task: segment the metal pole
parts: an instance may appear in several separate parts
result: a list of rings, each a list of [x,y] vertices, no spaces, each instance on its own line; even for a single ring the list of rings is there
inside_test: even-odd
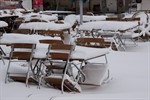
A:
[[[79,4],[80,6],[80,25],[84,24],[83,23],[83,0],[80,0]]]

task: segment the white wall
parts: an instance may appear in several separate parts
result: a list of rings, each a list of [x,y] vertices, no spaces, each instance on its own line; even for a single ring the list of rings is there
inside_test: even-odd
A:
[[[31,10],[32,8],[32,0],[23,0],[23,7],[28,10]]]
[[[139,4],[138,9],[139,10],[150,10],[150,0],[142,0],[141,6],[139,3],[138,6]]]

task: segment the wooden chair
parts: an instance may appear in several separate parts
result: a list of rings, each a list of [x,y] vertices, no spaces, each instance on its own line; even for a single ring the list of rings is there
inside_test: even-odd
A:
[[[58,44],[59,45],[64,44],[62,40],[55,40],[47,39],[43,39],[38,41],[41,43],[48,44],[52,44],[50,45],[54,44]]]
[[[33,32],[29,29],[16,29],[18,30],[13,30],[12,33],[25,34],[31,34]]]
[[[108,17],[107,16],[106,21],[121,21],[121,18],[115,17]]]
[[[22,22],[23,23],[24,22],[24,18],[16,18],[14,22],[13,28],[14,30],[18,29]]]
[[[39,19],[30,19],[29,23],[30,22],[47,22],[47,21]]]
[[[50,62],[50,64],[48,65],[46,65],[46,75],[45,75],[40,79],[44,79],[47,84],[54,87],[55,88],[61,89],[62,93],[65,91],[69,91],[70,92],[74,91],[76,92],[80,92],[80,90],[77,86],[77,82],[76,85],[74,80],[72,80],[71,75],[72,77],[70,70],[69,72],[70,66],[70,56],[72,52],[74,47],[71,45],[64,44],[62,45],[53,44],[51,47],[49,54],[48,59]]]
[[[32,77],[31,79],[32,71],[32,63],[33,53],[35,48],[35,44],[27,43],[15,43],[11,45],[11,50],[9,58],[9,61],[6,73],[5,82],[6,84],[8,80],[11,79],[15,81],[24,82],[26,83],[26,86],[28,86],[28,82],[30,81],[35,82],[35,81]],[[18,65],[17,62],[19,63],[24,62],[24,64],[22,65]],[[26,63],[28,64],[24,65],[26,61]]]
[[[138,17],[136,18],[126,18],[122,20],[124,21],[140,21],[140,18]]]
[[[104,39],[100,38],[77,38],[76,43],[77,45],[89,47],[100,48],[106,48],[110,46],[106,45],[106,41],[105,43]]]
[[[59,30],[36,30],[36,33],[43,35],[47,35],[53,37],[60,37],[63,41],[64,39],[64,35],[63,31]]]

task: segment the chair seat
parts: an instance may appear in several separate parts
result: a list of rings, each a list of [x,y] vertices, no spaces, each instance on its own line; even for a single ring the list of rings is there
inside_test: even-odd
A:
[[[14,75],[9,77],[14,81],[25,83],[26,81],[26,76],[16,76]],[[39,82],[34,79],[30,77],[28,80],[29,83],[33,83],[38,84],[38,83]]]
[[[67,75],[66,76],[66,77],[64,81],[64,86],[63,84],[64,88],[64,91],[69,92],[81,92],[81,88],[78,83],[72,81],[70,77]],[[58,75],[54,74],[56,75],[52,75],[50,76],[45,78],[45,81],[49,84],[55,88],[57,88],[61,90],[62,79],[62,75],[58,74],[60,75]]]

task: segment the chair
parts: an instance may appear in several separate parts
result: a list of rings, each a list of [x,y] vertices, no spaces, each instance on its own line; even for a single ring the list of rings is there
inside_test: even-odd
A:
[[[113,50],[117,50],[117,49],[114,43],[109,41],[105,41],[103,37],[101,38],[77,38],[76,43],[77,45],[89,47],[100,48],[109,48],[109,47]]]
[[[100,38],[77,38],[76,43],[77,45],[90,47],[101,48],[105,48],[104,39]]]
[[[101,83],[98,85],[100,85],[104,82],[109,82],[110,78],[111,80],[110,76],[110,72],[108,68],[107,69],[107,65],[108,63],[106,53],[105,55],[101,55],[105,57],[104,58],[105,62],[103,63],[97,62],[99,63],[94,63],[87,61],[89,60],[84,60],[84,62],[81,58],[81,64],[82,68],[81,68],[83,73],[85,74],[85,78],[85,82],[89,82],[86,80],[87,77],[86,76],[91,77],[89,78],[93,77],[89,74],[90,71],[89,70],[93,68],[90,67],[93,67],[94,68],[94,67],[94,65],[96,69],[97,68],[98,71],[99,69],[99,67],[104,67],[103,70],[104,68],[104,72],[99,75],[103,75],[102,76],[102,77],[100,76],[98,77],[104,78],[103,77],[105,73],[106,72],[108,72],[107,77],[104,79],[100,81],[102,82],[95,82],[97,83]],[[107,48],[111,47],[111,42],[105,42],[103,38],[77,38],[76,43],[76,45],[81,46],[96,48]],[[80,84],[87,85],[94,85],[95,87],[95,84],[89,83],[84,83],[84,81],[81,81]],[[93,75],[97,75],[98,74],[91,74]],[[84,67],[83,64],[83,63],[85,63]],[[97,73],[95,69],[93,70],[95,70],[96,73]],[[100,69],[101,71],[101,68]]]
[[[33,69],[36,70],[37,69],[36,73],[39,77],[40,76],[40,72],[44,72],[43,71],[42,67],[43,68],[44,68],[43,65],[45,66],[45,63],[47,59],[47,57],[42,58],[44,57],[40,58],[42,57],[38,58],[36,57],[33,59],[37,61],[36,62],[35,65]],[[64,44],[62,40],[56,40],[46,39],[42,39],[38,41],[43,44],[49,44],[47,52],[46,53],[48,57],[50,55],[48,55],[51,48],[51,45],[57,45],[55,44],[59,45],[63,45]],[[40,85],[39,83],[39,87],[40,89]],[[41,74],[42,74],[43,73],[41,73]]]
[[[13,30],[12,33],[25,34],[31,34],[32,33],[30,29],[16,29],[18,30]]]
[[[38,19],[33,19],[35,18],[29,20],[31,21],[28,22],[46,22],[47,24],[47,21],[46,20]]]
[[[124,21],[140,21],[140,20],[139,16],[138,18],[126,18],[122,20]]]
[[[22,22],[23,23],[24,22],[24,18],[16,18],[13,25],[13,29],[18,29]]]
[[[135,41],[136,39],[139,40],[143,34],[140,28],[140,27],[144,25],[139,23],[138,24],[135,28],[129,30],[123,31],[119,30],[119,31],[121,34],[121,38],[124,39],[124,45],[127,39],[131,40],[134,44],[135,45],[137,45]],[[133,18],[133,20],[138,20],[139,22],[140,18]],[[143,31],[145,30],[144,28]]]
[[[107,16],[106,21],[121,21],[123,19],[116,17],[108,17]]]
[[[41,43],[48,44],[52,44],[50,45],[54,44],[58,44],[59,45],[64,44],[62,40],[56,40],[46,39],[42,39],[38,41]]]
[[[47,35],[53,37],[57,36],[55,37],[61,37],[62,40],[64,40],[64,36],[62,35],[64,35],[63,31],[59,30],[36,30],[36,33],[43,35]]]
[[[101,38],[105,40],[105,46],[107,47],[111,47],[112,50],[118,51],[120,49],[118,48],[122,46],[120,42],[122,40],[119,40],[120,38],[119,32],[118,31],[110,30],[105,30],[95,29],[94,28],[93,33],[95,32],[97,34],[97,38]]]
[[[48,65],[46,65],[46,75],[45,75],[41,78],[44,79],[47,84],[54,87],[55,88],[61,89],[62,94],[65,91],[70,91],[70,92],[74,91],[76,92],[80,92],[81,90],[78,84],[74,80],[73,81],[71,77],[72,75],[70,69],[69,71],[70,67],[70,58],[71,52],[72,52],[74,47],[71,45],[64,44],[62,45],[53,44],[51,47],[49,54],[48,59],[50,62],[50,64]]]
[[[9,79],[13,79],[14,81],[25,82],[26,84],[26,86],[28,86],[28,82],[30,81],[35,82],[34,78],[32,76],[31,78],[32,70],[32,63],[33,53],[35,48],[35,44],[27,43],[15,43],[11,45],[11,49],[9,61],[8,65],[5,79],[5,82],[6,84]]]

